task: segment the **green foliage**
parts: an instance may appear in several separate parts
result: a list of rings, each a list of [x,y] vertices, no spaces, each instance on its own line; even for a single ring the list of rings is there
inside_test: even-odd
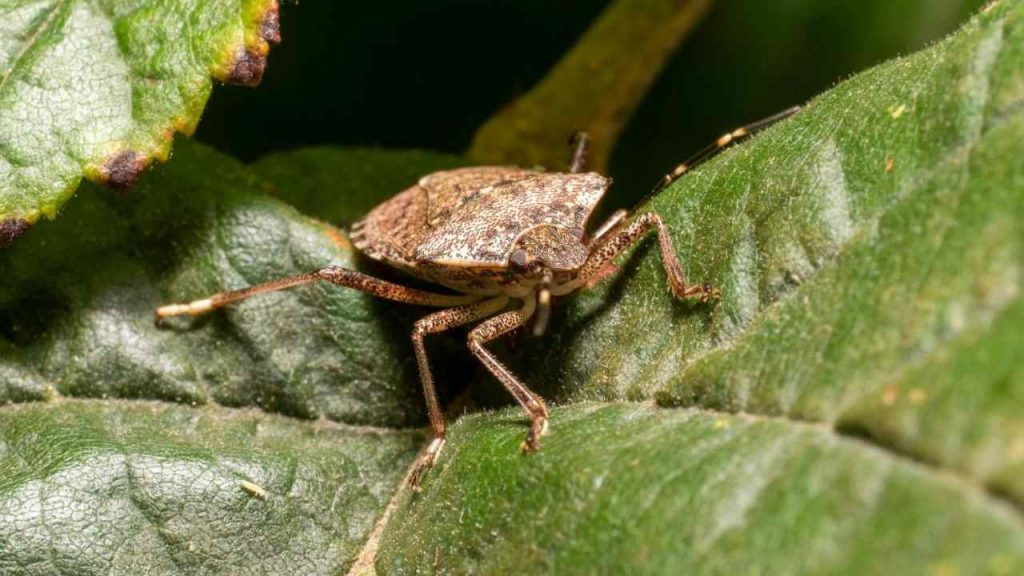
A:
[[[1024,564],[1024,528],[1018,511],[963,479],[943,474],[857,440],[840,437],[825,427],[790,420],[689,410],[670,410],[634,403],[582,404],[556,409],[543,451],[526,459],[516,450],[522,436],[523,418],[513,411],[464,418],[455,428],[449,454],[420,496],[405,495],[386,533],[377,568],[384,573],[428,573],[438,565],[451,574],[684,574],[801,574],[912,574],[925,566],[957,573],[1017,573]]]
[[[325,422],[314,425],[258,412],[209,406],[199,409],[162,403],[110,401],[82,401],[23,405],[0,412],[0,512],[0,574],[72,574],[337,574],[358,550],[423,439],[420,433],[348,427]]]
[[[544,450],[528,457],[518,453],[526,420],[514,409],[461,418],[420,496],[399,489],[402,476],[423,439],[423,416],[407,334],[414,311],[330,286],[308,286],[257,298],[208,316],[153,325],[152,308],[335,263],[387,274],[356,258],[343,232],[302,215],[280,199],[342,225],[430,170],[459,165],[459,158],[414,152],[314,149],[272,156],[249,168],[202,146],[179,143],[174,163],[154,169],[127,198],[88,184],[62,220],[33,231],[0,257],[0,403],[0,488],[0,554],[0,573],[100,573],[338,573],[350,567],[382,573],[903,573],[1012,574],[1024,571],[1024,389],[1019,358],[1024,197],[1024,3],[995,4],[954,37],[917,55],[872,69],[818,98],[801,114],[692,173],[645,205],[665,217],[691,280],[713,282],[724,296],[714,307],[672,302],[653,241],[627,256],[610,282],[562,301],[548,335],[505,354],[526,382],[557,402]],[[456,347],[436,337],[431,352],[440,382],[460,382]]]
[[[0,186],[0,244],[9,242],[42,216],[52,218],[74,192],[82,176],[117,187],[130,187],[152,158],[167,159],[175,131],[193,132],[211,90],[211,77],[221,81],[254,86],[261,78],[269,43],[277,41],[277,0],[245,0],[241,2],[152,2],[57,0],[36,1],[14,0],[0,7]]]

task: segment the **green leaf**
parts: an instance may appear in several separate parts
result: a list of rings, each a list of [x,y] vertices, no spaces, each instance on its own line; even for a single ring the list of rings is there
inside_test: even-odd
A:
[[[241,2],[144,2],[60,0],[31,1],[12,0],[0,6],[0,162],[0,246],[11,242],[42,216],[52,218],[75,191],[82,177],[119,188],[131,187],[152,159],[167,159],[175,130],[192,134],[210,92],[212,79],[251,86],[260,82],[270,42],[278,42],[278,0],[245,0]]]
[[[110,401],[64,401],[11,407],[0,412],[0,564],[0,574],[70,574],[338,574],[355,555],[423,439],[420,433],[350,427],[324,422],[313,425],[282,417],[218,407],[192,408],[161,403]]]
[[[545,574],[738,574],[816,574],[1017,573],[1024,567],[1024,527],[1018,511],[961,478],[942,474],[856,440],[838,437],[828,428],[784,419],[721,414],[692,410],[667,410],[647,405],[625,404],[580,404],[555,410],[543,451],[525,458],[518,451],[525,421],[517,412],[465,417],[455,426],[447,454],[421,494],[404,496],[388,525],[377,566],[381,573],[425,573],[439,567],[443,574]]]

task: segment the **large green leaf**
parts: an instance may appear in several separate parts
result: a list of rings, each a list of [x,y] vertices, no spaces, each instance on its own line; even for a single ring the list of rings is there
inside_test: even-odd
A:
[[[75,401],[15,406],[0,412],[0,549],[0,573],[11,574],[337,574],[355,555],[423,439],[420,433],[341,426],[325,422],[314,425],[252,411],[212,407],[199,409],[158,403],[111,401]]]
[[[192,2],[45,0],[4,0],[0,8],[0,246],[12,241],[43,215],[51,219],[74,192],[82,177],[121,188],[130,187],[153,158],[167,159],[175,130],[193,133],[211,89],[211,79],[246,85],[257,85],[262,75],[270,42],[278,41],[278,0],[247,0],[229,3],[203,0]]]
[[[931,570],[955,573],[1014,573],[1024,565],[1024,525],[1017,510],[959,477],[942,474],[856,440],[839,437],[827,428],[786,419],[720,414],[695,410],[667,410],[646,405],[625,403],[605,405],[580,404],[556,410],[544,451],[525,459],[516,449],[522,438],[522,418],[513,412],[474,416],[460,421],[432,483],[419,495],[406,495],[389,525],[376,567],[383,573],[430,573],[436,565],[451,574],[624,574],[641,572],[655,574],[797,574],[913,574]]]
[[[526,426],[517,411],[475,415],[452,427],[450,443],[419,496],[395,491],[422,433],[399,430],[423,422],[407,337],[411,312],[326,285],[257,298],[207,318],[152,326],[151,307],[330,263],[359,266],[343,234],[260,194],[264,189],[307,207],[324,201],[326,217],[344,223],[373,201],[389,172],[419,173],[458,162],[451,158],[321,150],[271,158],[252,171],[202,147],[179,145],[177,161],[156,171],[127,199],[92,186],[58,223],[32,232],[0,260],[0,395],[7,402],[49,401],[1,408],[0,520],[20,522],[11,536],[0,534],[0,557],[14,574],[63,568],[72,573],[107,573],[116,562],[173,561],[179,573],[301,573],[317,566],[347,567],[384,573],[803,572],[1019,573],[1024,565],[1021,473],[1024,409],[1019,353],[1024,167],[1024,4],[996,4],[956,36],[926,52],[867,72],[815,101],[803,114],[683,179],[649,204],[666,218],[692,278],[717,283],[724,299],[712,308],[673,303],[652,242],[630,255],[611,283],[563,301],[548,336],[506,355],[526,381],[559,402],[543,452],[525,458],[517,450]],[[74,529],[123,545],[96,544],[92,557],[53,537],[81,518],[72,510],[54,532],[48,523],[73,484],[104,495],[120,515],[95,514]],[[289,451],[291,467],[332,454],[320,441],[307,450],[309,434],[324,427],[340,432],[327,442],[349,459],[342,479],[327,460],[324,484],[306,483],[311,499],[295,504],[275,465]],[[345,181],[358,210],[325,193],[346,156],[367,175]],[[254,418],[287,428],[272,446],[249,443]],[[441,382],[452,382],[452,362],[467,353],[432,349]],[[261,501],[241,479],[263,486],[281,507],[255,521]],[[386,427],[354,440],[344,428],[312,418]],[[328,506],[337,490],[369,495],[341,512]],[[191,531],[206,508],[215,510],[208,529]],[[247,405],[284,413],[294,420],[248,413]],[[343,530],[331,522],[351,511],[359,519]],[[132,477],[137,467],[181,470]],[[198,404],[168,408],[136,398]],[[323,521],[308,533],[296,527],[314,517]]]

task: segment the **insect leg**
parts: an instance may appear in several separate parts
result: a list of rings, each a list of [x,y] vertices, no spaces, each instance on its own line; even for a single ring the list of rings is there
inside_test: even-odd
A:
[[[429,418],[434,438],[424,453],[419,458],[409,479],[409,484],[413,489],[418,490],[422,476],[436,461],[445,442],[445,421],[438,399],[423,340],[426,335],[440,333],[491,315],[504,308],[508,301],[507,297],[501,296],[465,306],[438,311],[418,320],[415,324],[412,334],[412,340],[424,393]]]
[[[570,140],[570,145],[574,147],[574,152],[570,163],[569,172],[574,174],[582,171],[584,167],[589,146],[589,137],[587,133],[581,131],[574,134]]]
[[[663,177],[653,188],[652,193],[656,192],[668,186],[677,180],[683,175],[730,145],[768,127],[773,124],[791,116],[800,110],[800,106],[794,106],[776,114],[739,128],[723,135],[714,142],[702,149]]]
[[[544,401],[530,390],[486,349],[485,344],[526,324],[534,312],[535,304],[531,298],[520,310],[503,313],[487,320],[476,327],[469,333],[468,346],[473,353],[484,365],[506,388],[529,415],[531,419],[531,427],[521,447],[524,452],[534,451],[540,448],[540,437],[546,433],[548,413]]]
[[[285,289],[321,280],[337,285],[352,288],[377,297],[409,304],[438,307],[462,306],[479,300],[479,296],[437,294],[406,287],[375,278],[365,274],[336,266],[330,266],[318,270],[237,290],[222,292],[185,304],[172,304],[159,307],[156,311],[156,319],[185,314],[195,316],[262,293]]]
[[[718,291],[707,284],[699,285],[687,284],[683,270],[675,251],[666,227],[658,214],[651,212],[640,214],[628,227],[609,236],[592,251],[571,288],[584,284],[599,274],[614,258],[639,241],[652,229],[656,229],[664,268],[668,277],[670,288],[676,297],[682,299],[696,299],[704,303],[719,296]]]

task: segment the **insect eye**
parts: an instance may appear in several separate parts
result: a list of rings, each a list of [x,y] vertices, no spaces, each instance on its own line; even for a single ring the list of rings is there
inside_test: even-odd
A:
[[[524,268],[528,267],[530,260],[528,253],[522,249],[516,249],[510,256],[509,260],[511,265],[517,268]]]

